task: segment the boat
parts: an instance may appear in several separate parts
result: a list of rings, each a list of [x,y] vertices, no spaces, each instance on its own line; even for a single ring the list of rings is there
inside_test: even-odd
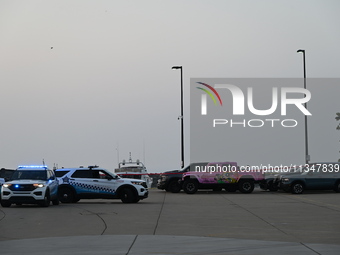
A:
[[[148,188],[151,188],[152,182],[153,184],[153,179],[150,177],[144,164],[138,159],[134,162],[131,157],[131,153],[128,161],[124,160],[118,164],[118,168],[115,169],[115,174],[123,178],[127,178],[144,180],[147,184]]]

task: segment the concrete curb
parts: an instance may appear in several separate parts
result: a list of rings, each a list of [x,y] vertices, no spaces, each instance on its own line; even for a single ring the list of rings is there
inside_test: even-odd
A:
[[[316,244],[309,244],[289,242],[265,241],[243,239],[221,238],[182,236],[150,235],[97,235],[95,236],[80,236],[60,237],[13,240],[0,242],[1,250],[1,255],[14,255],[18,254],[33,255],[44,255],[48,254],[53,255],[61,254],[84,255],[90,254],[103,255],[117,255],[168,254],[200,254],[204,255],[209,254],[214,254],[218,255],[227,254],[250,255],[255,254],[267,255],[277,254],[275,255],[286,254],[313,255],[317,254],[328,255],[338,255],[340,250],[340,245]]]

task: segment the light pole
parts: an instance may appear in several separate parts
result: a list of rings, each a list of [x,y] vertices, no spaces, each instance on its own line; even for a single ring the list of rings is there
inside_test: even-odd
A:
[[[181,168],[184,168],[184,133],[183,116],[183,75],[182,66],[173,66],[172,69],[180,69],[181,71],[181,116],[179,117],[181,120]]]
[[[310,156],[308,152],[308,134],[307,119],[307,115],[305,115],[305,158],[306,164],[308,164],[310,160]],[[304,78],[304,89],[306,89],[306,67],[305,54],[305,50],[300,49],[296,51],[298,52],[296,53],[300,53],[300,51],[303,55],[303,60]],[[308,102],[304,103],[304,106],[307,110],[307,103]]]

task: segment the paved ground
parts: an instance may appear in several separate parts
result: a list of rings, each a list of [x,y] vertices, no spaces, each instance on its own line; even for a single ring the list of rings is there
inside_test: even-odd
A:
[[[191,196],[184,193],[174,194],[152,189],[149,198],[136,204],[123,204],[118,200],[82,200],[75,204],[62,204],[45,208],[34,206],[13,206],[9,208],[0,208],[0,244],[1,254],[80,254],[272,254],[316,254],[340,254],[340,194],[329,191],[319,192],[309,192],[302,195],[294,195],[281,192],[271,193],[257,189],[251,194],[201,191]]]

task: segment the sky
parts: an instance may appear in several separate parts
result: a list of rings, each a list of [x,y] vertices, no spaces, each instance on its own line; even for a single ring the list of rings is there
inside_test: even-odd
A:
[[[340,58],[340,15],[340,2],[335,0],[287,0],[283,1],[255,0],[226,0],[158,1],[66,0],[51,1],[0,0],[0,167],[15,168],[19,165],[42,164],[43,160],[50,167],[76,167],[96,164],[110,170],[116,168],[119,161],[129,158],[130,151],[134,160],[139,159],[145,163],[150,172],[159,172],[179,168],[181,164],[180,116],[180,71],[170,69],[175,65],[183,65],[184,107],[185,164],[190,163],[190,78],[299,78],[303,76],[302,56],[298,49],[306,49],[307,78],[339,78]],[[339,133],[336,129],[335,113],[340,111],[340,104],[336,96],[340,94],[340,86],[329,91],[314,89],[313,95],[323,92],[319,104],[329,104],[325,130],[311,130],[310,147],[312,159],[323,161],[336,161],[340,156]],[[263,162],[267,162],[270,155],[263,155]],[[313,107],[319,109],[316,100]]]

